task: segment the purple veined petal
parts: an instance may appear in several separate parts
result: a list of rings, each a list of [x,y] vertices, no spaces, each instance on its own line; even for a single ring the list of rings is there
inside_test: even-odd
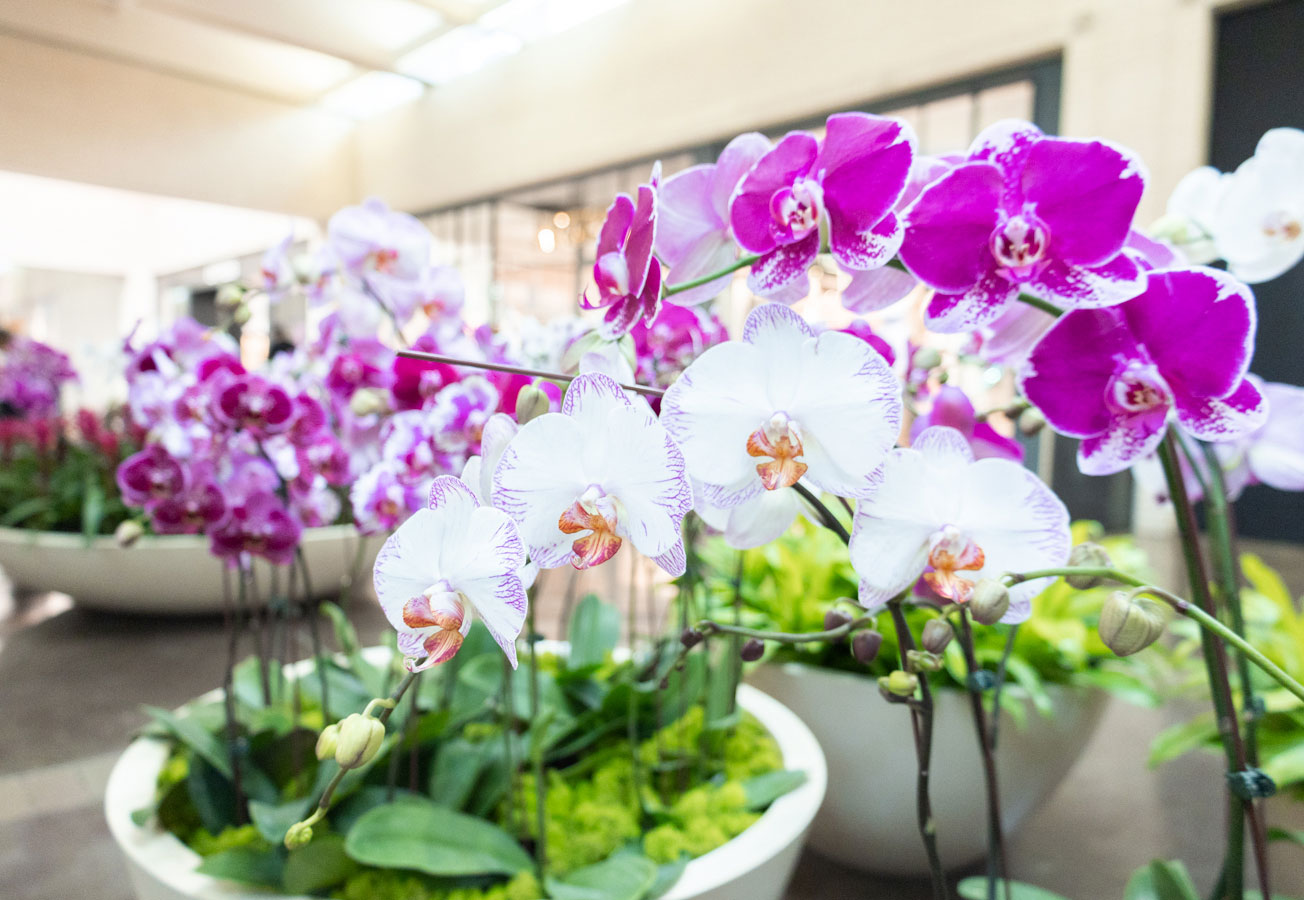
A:
[[[736,239],[743,248],[752,253],[768,253],[778,245],[774,232],[777,225],[771,207],[771,200],[775,192],[792,184],[797,178],[807,175],[811,170],[818,152],[818,143],[812,135],[802,132],[791,132],[756,162],[736,187],[729,205],[729,219]]]
[[[889,213],[867,231],[855,232],[841,216],[835,216],[830,210],[830,249],[832,254],[844,268],[852,270],[868,270],[882,267],[894,257],[901,247],[904,234],[896,215]]]
[[[726,231],[706,233],[689,247],[677,263],[666,260],[671,266],[670,274],[666,281],[668,286],[694,280],[720,270],[733,263],[737,256],[737,246]],[[693,306],[706,302],[723,292],[731,282],[734,275],[730,273],[705,284],[668,296],[666,301],[677,306]]]
[[[1304,491],[1304,388],[1280,383],[1262,383],[1259,390],[1269,404],[1269,418],[1263,428],[1253,435],[1247,453],[1249,473],[1258,481],[1279,490]]]
[[[470,512],[463,507],[478,508],[480,504],[473,491],[465,482],[453,476],[443,475],[433,479],[429,493],[428,508],[433,509],[452,507],[458,507],[459,513],[469,516]]]
[[[1003,202],[1012,209],[1022,206],[1021,175],[1029,150],[1045,137],[1042,131],[1031,123],[1021,120],[1010,119],[997,122],[985,129],[976,137],[969,150],[968,161],[987,161],[998,167],[1003,173]]]
[[[1209,441],[1226,441],[1241,438],[1261,427],[1267,421],[1269,410],[1264,398],[1251,380],[1247,378],[1231,394],[1223,398],[1194,397],[1178,393],[1175,399],[1178,423],[1184,431],[1199,439]]]
[[[662,269],[659,260],[653,257],[650,261],[647,275],[641,292],[637,299],[639,309],[646,325],[650,325],[656,318],[660,311],[661,305]]]
[[[594,257],[598,259],[609,253],[617,253],[622,250],[634,218],[635,210],[634,201],[627,194],[618,194],[608,209],[599,236]]]
[[[627,295],[610,307],[604,318],[604,332],[609,338],[617,339],[626,334],[638,319],[641,313],[641,307],[638,298],[633,295]]]
[[[728,224],[730,200],[738,184],[757,161],[773,148],[772,142],[761,133],[751,132],[737,136],[726,145],[715,165],[710,193],[710,202],[716,214],[722,222]]]
[[[894,207],[904,191],[914,157],[914,134],[908,125],[898,120],[861,113],[844,113],[830,116],[815,168],[823,172],[821,181],[830,223],[831,244],[834,254],[852,268],[868,268],[879,263],[858,264],[859,256],[878,257],[872,252],[855,253],[856,237],[872,232],[882,241],[890,238],[896,229],[875,229]],[[839,254],[840,244],[849,255],[845,261]]]
[[[795,285],[805,283],[809,269],[818,255],[820,240],[819,230],[815,229],[804,238],[794,243],[778,246],[763,256],[753,265],[748,277],[748,287],[754,294],[769,299],[776,299]],[[805,296],[805,289],[797,299]]]
[[[850,283],[841,295],[844,308],[858,314],[865,314],[886,308],[907,296],[919,282],[909,273],[892,267],[884,266],[879,268],[852,272]]]
[[[514,571],[462,582],[455,586],[467,597],[494,640],[502,650],[514,669],[517,665],[516,641],[524,625],[528,604],[528,597],[525,586],[518,574]]]
[[[1027,149],[1020,184],[1025,201],[1034,205],[1036,215],[1050,230],[1050,254],[1059,259],[1079,266],[1099,266],[1118,254],[1127,239],[1146,181],[1141,163],[1134,154],[1103,140],[1087,141],[1044,137]]]
[[[682,539],[664,553],[653,557],[653,561],[663,570],[672,577],[682,576],[686,571],[686,554]]]
[[[1123,303],[1135,297],[1145,289],[1145,271],[1129,253],[1122,252],[1103,264],[1093,267],[1072,265],[1057,259],[1051,261],[1027,287],[1030,293],[1069,308],[1101,308]]]
[[[1120,311],[1112,309],[1072,311],[1059,318],[1032,351],[1020,375],[1020,388],[1025,397],[1039,409],[1057,432],[1075,437],[1089,437],[1106,431],[1114,420],[1106,405],[1106,393],[1121,361],[1143,359],[1144,355]]]
[[[657,218],[657,194],[654,188],[649,185],[639,185],[636,209],[630,227],[624,249],[624,253],[629,272],[629,291],[634,294],[640,294],[648,276],[656,236]]]
[[[1108,475],[1123,471],[1156,451],[1164,436],[1168,410],[1164,408],[1135,416],[1114,418],[1104,432],[1082,440],[1078,453],[1079,470],[1088,475]]]
[[[939,291],[958,294],[968,290],[996,265],[990,247],[990,239],[999,219],[998,207],[1001,189],[1001,172],[994,166],[983,163],[972,163],[956,167],[925,188],[904,214],[904,241],[900,250],[901,260],[918,279]]]
[[[1144,292],[1119,308],[1129,326],[1175,391],[1196,397],[1224,397],[1237,388],[1247,371],[1253,351],[1256,326],[1255,302],[1251,290],[1225,271],[1198,267],[1149,273]]]
[[[977,282],[964,292],[958,294],[936,293],[930,298],[925,313],[927,328],[940,333],[951,333],[975,330],[996,321],[1017,297],[1018,288],[992,269],[984,273]]]
[[[709,193],[715,181],[715,164],[705,164],[690,167],[668,178],[660,188],[658,195],[658,218],[655,248],[657,255],[668,265],[675,269],[705,238],[727,231],[728,224],[713,207]]]

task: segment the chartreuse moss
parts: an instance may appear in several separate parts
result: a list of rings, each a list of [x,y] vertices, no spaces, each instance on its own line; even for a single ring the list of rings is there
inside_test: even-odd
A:
[[[484,888],[448,888],[439,886],[436,879],[398,870],[366,869],[348,878],[343,885],[331,894],[338,900],[542,900],[544,893],[532,872],[522,872],[506,883]]]

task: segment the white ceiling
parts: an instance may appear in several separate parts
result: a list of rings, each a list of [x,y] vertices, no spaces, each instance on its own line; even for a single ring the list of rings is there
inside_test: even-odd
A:
[[[401,76],[409,81],[409,92],[400,92],[403,100],[419,94],[422,86],[443,83],[511,53],[536,37],[547,36],[612,7],[622,0],[231,0],[0,0],[0,34],[191,78],[298,105],[318,104],[333,90],[376,72],[389,74],[390,97]],[[385,81],[383,74],[367,81]]]

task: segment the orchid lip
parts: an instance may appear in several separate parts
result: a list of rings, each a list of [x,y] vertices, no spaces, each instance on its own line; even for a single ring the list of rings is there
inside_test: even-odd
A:
[[[924,574],[925,581],[941,596],[958,603],[966,602],[973,593],[974,582],[959,576],[960,571],[980,571],[985,564],[985,554],[979,545],[960,529],[952,525],[947,525],[930,536],[928,562],[933,570]]]
[[[1277,210],[1265,217],[1262,227],[1263,234],[1270,238],[1290,242],[1298,239],[1304,231],[1304,226],[1298,218],[1283,210]]]
[[[748,455],[769,460],[757,464],[756,469],[766,490],[775,490],[795,485],[808,470],[808,465],[799,459],[803,453],[800,427],[783,412],[776,412],[759,428],[748,437],[746,445]]]
[[[1154,365],[1134,360],[1110,378],[1105,391],[1105,401],[1107,406],[1116,413],[1131,415],[1171,405],[1173,401],[1173,394],[1167,383]]]
[[[780,229],[790,232],[793,240],[803,238],[818,226],[822,201],[822,191],[818,183],[809,179],[799,178],[789,187],[785,187],[773,193],[770,203],[771,214]]]
[[[565,534],[588,533],[576,539],[572,545],[572,565],[577,569],[591,568],[613,557],[623,541],[616,531],[620,520],[619,504],[615,497],[605,493],[599,485],[590,485],[573,504],[559,518],[558,527]]]
[[[997,263],[1009,279],[1016,282],[1023,282],[1035,277],[1047,260],[1050,238],[1049,228],[1031,212],[1008,217],[993,231],[989,239],[989,248]]]

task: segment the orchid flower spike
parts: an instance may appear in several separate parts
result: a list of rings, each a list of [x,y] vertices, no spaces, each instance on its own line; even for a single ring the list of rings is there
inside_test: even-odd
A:
[[[815,488],[844,497],[862,497],[872,492],[879,468],[899,433],[902,411],[899,384],[881,355],[869,344],[854,335],[829,331],[818,335],[796,312],[773,302],[754,309],[746,320],[742,339],[712,346],[688,367],[662,398],[662,421],[683,450],[691,476],[702,484],[701,497],[707,504],[726,509],[742,504],[764,491],[776,491],[804,480]]]
[[[503,451],[493,476],[493,504],[517,521],[533,562],[545,570],[570,563],[579,570],[610,560],[626,539],[674,577],[684,573],[686,560],[681,534],[682,520],[692,506],[692,494],[681,451],[644,401],[631,399],[613,378],[597,372],[575,377],[565,395],[561,413],[547,413],[523,425]]]
[[[386,542],[376,560],[373,583],[383,612],[398,634],[398,648],[409,671],[421,671],[455,656],[471,626],[477,613],[514,668],[517,663],[515,643],[524,623],[528,596],[518,574],[526,562],[525,550],[515,523],[499,510],[481,506],[468,486],[453,476],[439,476],[432,484],[428,508],[416,511]]]
[[[849,551],[852,564],[860,578],[859,603],[873,613],[911,586],[922,574],[936,593],[959,604],[968,601],[980,578],[997,578],[1008,571],[1027,571],[1065,565],[1070,552],[1069,514],[1060,499],[1030,471],[1010,460],[995,458],[976,460],[964,436],[951,427],[937,426],[923,431],[909,448],[892,450],[875,491],[857,504]],[[1052,579],[1035,579],[1010,588],[1010,607],[1000,621],[1017,624],[1030,615],[1032,597]]]

